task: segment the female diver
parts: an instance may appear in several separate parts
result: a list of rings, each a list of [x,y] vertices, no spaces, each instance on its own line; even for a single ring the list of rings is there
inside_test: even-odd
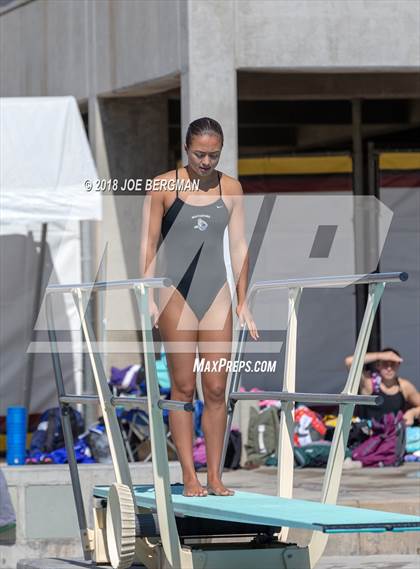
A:
[[[223,132],[218,122],[209,118],[200,118],[189,125],[184,146],[189,164],[176,170],[169,171],[155,178],[154,185],[161,183],[162,191],[151,191],[146,198],[143,210],[141,253],[141,274],[145,277],[156,276],[156,259],[162,247],[166,264],[165,275],[172,280],[173,286],[160,290],[157,305],[152,288],[149,292],[149,307],[153,325],[158,326],[165,348],[171,380],[171,399],[192,402],[196,387],[196,373],[194,367],[197,349],[206,371],[201,372],[204,406],[202,425],[206,443],[207,465],[207,487],[201,486],[195,471],[192,452],[193,430],[191,413],[181,411],[170,411],[169,425],[182,468],[185,496],[204,496],[209,493],[224,496],[233,495],[233,491],[225,487],[220,478],[219,471],[226,420],[225,396],[227,373],[223,366],[218,367],[221,357],[230,362],[232,335],[232,301],[224,262],[223,237],[227,226],[232,270],[236,285],[237,301],[236,312],[242,326],[246,325],[252,338],[256,340],[259,335],[246,301],[248,278],[248,254],[244,231],[243,193],[240,182],[216,169],[223,145]],[[169,191],[169,184],[176,185],[176,191]],[[198,183],[198,190],[191,187],[193,183]]]
[[[370,352],[366,353],[364,361],[366,367],[371,366],[370,370],[366,369],[362,371],[360,393],[365,395],[380,394],[384,401],[376,407],[367,406],[360,409],[359,416],[364,419],[372,419],[381,420],[384,415],[391,412],[396,415],[399,411],[403,411],[406,425],[411,426],[413,422],[420,419],[420,393],[410,380],[400,377],[399,368],[403,360],[399,352],[395,348],[387,347],[378,352]],[[349,356],[345,358],[345,366],[350,369],[354,356]]]

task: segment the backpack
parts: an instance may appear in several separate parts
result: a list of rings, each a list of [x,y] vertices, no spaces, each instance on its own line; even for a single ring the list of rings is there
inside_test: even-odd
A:
[[[320,441],[322,442],[305,445],[301,447],[294,446],[294,465],[300,468],[307,467],[325,467],[328,461],[331,445],[330,441]],[[346,448],[345,454],[345,458],[350,457],[352,452]]]
[[[372,420],[372,428],[373,434],[364,442],[359,445],[352,453],[352,459],[357,460],[362,462],[363,466],[370,466],[374,467],[385,466],[398,466],[404,461],[405,447],[405,425],[402,411],[399,411],[397,415],[390,413],[385,414],[381,421]]]
[[[201,468],[206,466],[207,462],[205,442],[204,437],[197,437],[194,442],[193,447],[193,459],[195,468]]]
[[[231,469],[237,469],[240,467],[240,463],[242,447],[242,439],[240,431],[236,429],[231,431],[228,444],[225,460],[224,467]],[[194,442],[193,447],[193,457],[195,468],[201,468],[206,466],[207,462],[205,441],[204,437],[197,437]]]
[[[194,427],[195,435],[198,437],[203,437],[204,435],[202,429],[201,422],[202,424],[202,416],[204,408],[204,404],[202,400],[198,399],[197,398],[194,402]]]
[[[302,405],[297,408],[294,413],[294,420],[295,424],[294,431],[294,446],[302,446],[316,442],[323,439],[326,435],[327,429],[320,416],[315,412],[307,407]]]
[[[350,428],[347,445],[352,451],[371,436],[371,430],[370,421],[366,420],[360,420],[360,421],[352,423]]]
[[[93,457],[96,462],[108,464],[112,463],[111,453],[103,419],[102,417],[97,423],[89,427],[87,439]]]
[[[46,432],[45,449],[47,453],[62,447],[64,446],[64,436],[62,427],[61,414],[60,408],[56,407],[48,410],[48,423]],[[80,413],[71,407],[69,407],[69,411],[71,428],[74,440],[77,440],[78,436],[84,431],[84,422]]]
[[[233,429],[230,433],[228,445],[225,460],[224,467],[230,469],[234,470],[240,468],[240,464],[242,449],[242,438],[240,430]]]
[[[278,410],[273,407],[269,407],[261,411],[251,407],[248,429],[248,439],[245,447],[248,462],[261,464],[265,462],[265,459],[277,451],[278,434],[279,424]]]
[[[30,457],[37,457],[43,453],[49,453],[64,446],[64,437],[62,428],[60,407],[55,407],[49,409],[42,414],[36,430],[33,434],[31,440],[31,444],[29,454]],[[84,426],[83,418],[79,412],[71,407],[69,407],[70,419],[73,436],[75,442],[79,435],[83,432]]]
[[[91,449],[89,447],[86,442],[85,437],[80,437],[75,441],[74,448],[74,452],[75,458],[77,463],[81,463],[85,464],[94,463],[95,461],[92,455]],[[57,464],[64,464],[68,463],[68,459],[67,450],[64,446],[60,448],[56,449],[49,453],[45,454],[41,457],[41,462],[45,462]]]

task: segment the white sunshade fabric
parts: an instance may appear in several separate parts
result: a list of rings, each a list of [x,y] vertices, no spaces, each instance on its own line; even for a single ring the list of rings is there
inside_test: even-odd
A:
[[[88,192],[85,188],[85,180],[96,181],[97,173],[77,103],[73,97],[0,98],[0,320],[6,324],[0,327],[0,416],[5,414],[8,406],[23,404],[24,383],[27,370],[28,347],[31,341],[35,286],[39,263],[39,252],[36,243],[40,241],[42,223],[48,223],[46,261],[42,269],[44,285],[48,282],[61,283],[81,281],[81,242],[79,220],[100,220],[102,216],[101,195],[97,192]],[[56,404],[56,393],[50,353],[35,353],[30,413],[41,412]],[[80,324],[71,297],[64,295],[59,300],[59,318],[66,323],[65,341],[80,341]],[[65,384],[68,391],[79,392],[81,385],[81,353],[62,354],[61,362]],[[46,332],[38,329],[37,340],[47,342]]]
[[[97,179],[96,170],[76,100],[72,97],[28,97],[26,98],[0,98],[0,161],[1,213],[2,233],[7,233],[7,226],[64,220],[93,220],[101,218],[101,195],[96,191],[87,192],[84,181]]]

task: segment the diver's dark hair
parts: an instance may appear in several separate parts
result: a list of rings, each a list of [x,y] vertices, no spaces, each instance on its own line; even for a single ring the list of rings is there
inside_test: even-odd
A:
[[[390,351],[394,353],[399,357],[401,357],[401,354],[395,349],[391,347],[386,347],[382,349],[381,352],[385,352]]]
[[[198,136],[206,134],[214,134],[220,137],[222,146],[223,146],[224,138],[223,131],[221,125],[215,120],[208,117],[202,117],[191,122],[187,130],[186,137],[186,145],[188,149],[191,144],[193,136]]]

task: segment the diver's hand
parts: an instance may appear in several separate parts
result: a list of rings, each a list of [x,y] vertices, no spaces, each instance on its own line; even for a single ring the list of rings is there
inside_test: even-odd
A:
[[[406,426],[412,426],[416,418],[420,417],[420,407],[416,407],[418,408],[412,408],[406,411],[404,415],[404,418]]]
[[[236,310],[241,326],[246,325],[252,338],[256,341],[259,337],[258,331],[252,315],[250,311],[246,302],[245,302],[237,306]]]
[[[403,362],[403,359],[392,351],[384,351],[378,353],[378,360],[385,361],[390,361],[399,364]]]

